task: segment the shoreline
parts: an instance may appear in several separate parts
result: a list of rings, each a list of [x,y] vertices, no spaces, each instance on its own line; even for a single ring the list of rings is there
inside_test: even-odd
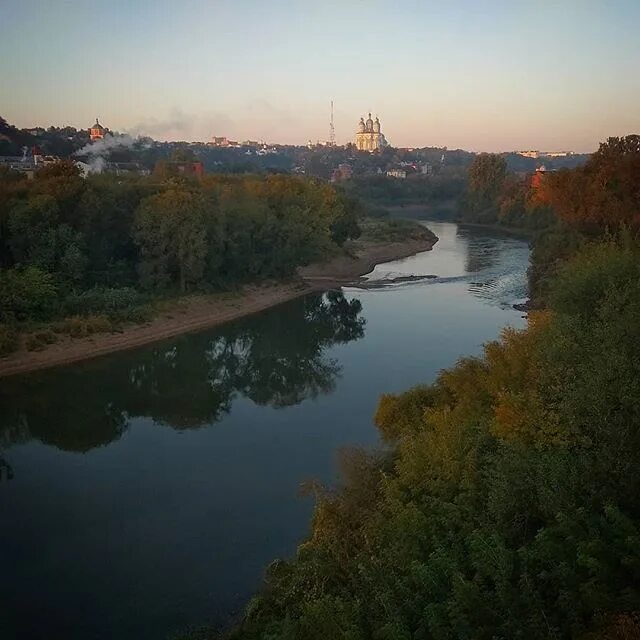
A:
[[[495,223],[472,222],[452,217],[448,218],[430,217],[432,212],[429,210],[437,210],[450,209],[450,207],[443,207],[429,206],[414,204],[407,204],[388,207],[385,207],[392,218],[403,218],[409,220],[438,223],[440,222],[457,224],[463,226],[478,228],[505,234],[524,239],[531,239],[541,230],[502,225]],[[403,216],[406,212],[407,216]]]
[[[378,264],[404,258],[431,249],[438,240],[424,237],[389,243],[360,243],[353,256],[342,255],[322,263],[317,263],[298,269],[298,278],[291,281],[245,286],[239,294],[226,293],[190,296],[177,299],[171,308],[160,313],[146,324],[125,326],[121,332],[95,334],[84,338],[64,338],[40,351],[28,351],[24,347],[0,359],[0,378],[71,364],[121,351],[132,349],[181,335],[205,330],[267,309],[310,293],[324,291],[353,283],[370,271]]]

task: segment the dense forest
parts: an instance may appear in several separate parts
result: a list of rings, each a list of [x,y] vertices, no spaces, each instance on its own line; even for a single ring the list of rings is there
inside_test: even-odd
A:
[[[198,180],[176,175],[129,176],[93,175],[83,179],[72,162],[58,162],[38,170],[31,181],[22,174],[0,168],[0,352],[7,352],[15,346],[15,330],[29,324],[70,316],[69,332],[77,331],[106,330],[112,321],[136,320],[147,313],[146,303],[155,296],[184,292],[226,289],[243,282],[290,276],[296,267],[332,253],[346,239],[359,236],[357,203],[325,182],[290,176],[241,176],[207,175]],[[42,333],[40,340],[55,339],[48,333]]]
[[[262,592],[250,603],[242,623],[225,636],[235,640],[344,638],[388,640],[558,638],[621,640],[640,637],[640,251],[637,234],[640,208],[640,137],[608,140],[583,168],[561,171],[545,180],[540,200],[559,218],[550,235],[565,233],[566,242],[548,242],[533,253],[533,268],[545,272],[545,309],[530,313],[527,330],[505,330],[500,340],[487,344],[482,358],[465,358],[430,385],[381,398],[375,420],[386,446],[375,452],[353,451],[344,455],[342,486],[334,491],[313,487],[317,500],[311,533],[291,561],[275,561],[269,568]],[[483,193],[487,203],[501,191]]]

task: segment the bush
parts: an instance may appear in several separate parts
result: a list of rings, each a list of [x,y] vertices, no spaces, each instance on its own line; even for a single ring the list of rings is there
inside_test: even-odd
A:
[[[16,350],[18,345],[17,337],[17,333],[11,326],[4,324],[0,324],[0,355],[6,355]]]
[[[153,309],[151,305],[140,305],[121,310],[110,314],[111,320],[115,323],[132,323],[141,324],[149,321],[153,316]]]
[[[43,349],[48,345],[55,343],[58,339],[55,333],[49,329],[28,334],[25,340],[25,346],[28,351],[39,351]]]
[[[62,333],[66,333],[72,337],[85,337],[97,333],[104,333],[113,331],[113,326],[110,320],[105,315],[98,315],[96,316],[75,316],[68,318],[60,325],[59,329]]]
[[[142,298],[141,294],[133,288],[129,287],[114,288],[104,287],[95,287],[86,291],[70,294],[63,302],[63,315],[105,314],[111,316],[131,309],[140,305]]]
[[[24,269],[0,269],[0,320],[10,321],[30,319],[49,315],[53,307],[57,294],[52,274],[35,267],[28,267]]]

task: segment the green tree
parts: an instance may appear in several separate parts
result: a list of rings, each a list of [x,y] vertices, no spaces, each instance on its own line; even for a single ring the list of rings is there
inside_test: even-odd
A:
[[[50,313],[57,297],[57,291],[52,275],[36,267],[31,266],[23,269],[0,269],[0,321],[9,322],[16,320],[24,320],[29,318],[46,316]]]
[[[469,195],[469,203],[472,209],[480,215],[486,216],[488,211],[496,207],[498,197],[502,191],[507,173],[506,162],[504,158],[496,154],[483,153],[476,156],[469,169],[468,175]]]
[[[32,265],[49,272],[58,274],[59,278],[67,284],[79,284],[84,277],[87,260],[84,250],[84,240],[81,233],[77,232],[68,224],[60,222],[60,209],[56,200],[50,195],[37,195],[25,201],[17,201],[9,212],[8,225],[10,236],[8,243],[15,263],[23,266]]]
[[[134,234],[135,240],[140,249],[141,259],[139,267],[141,281],[145,287],[165,287],[172,283],[177,283],[181,291],[186,291],[188,287],[201,284],[206,262],[207,250],[207,200],[200,194],[178,185],[171,186],[164,192],[144,199],[136,211],[134,225]]]

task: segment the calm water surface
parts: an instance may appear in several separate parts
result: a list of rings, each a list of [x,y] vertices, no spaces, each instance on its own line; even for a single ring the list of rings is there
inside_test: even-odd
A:
[[[0,381],[0,638],[157,639],[191,624],[225,624],[258,588],[263,570],[273,558],[291,555],[308,530],[312,504],[298,495],[301,482],[314,478],[330,484],[336,480],[336,455],[342,446],[374,446],[379,441],[371,420],[380,393],[402,391],[417,383],[432,381],[440,369],[451,365],[462,355],[475,354],[506,325],[523,326],[523,319],[510,305],[526,296],[527,245],[523,240],[447,223],[428,223],[440,239],[433,251],[377,267],[370,277],[377,280],[410,274],[439,276],[435,279],[368,290],[345,289],[340,293],[309,296],[210,331],[60,369]]]

